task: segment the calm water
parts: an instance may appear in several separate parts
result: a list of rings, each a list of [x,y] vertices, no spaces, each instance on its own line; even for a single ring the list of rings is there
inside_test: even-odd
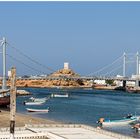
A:
[[[26,107],[33,108],[43,108],[50,107],[50,112],[45,114],[45,113],[38,114],[30,113],[31,115],[43,118],[47,118],[51,120],[54,120],[69,123],[74,123],[87,124],[93,126],[97,126],[96,121],[101,117],[113,119],[120,119],[127,115],[129,113],[140,115],[140,94],[131,94],[123,92],[117,91],[94,90],[90,89],[50,89],[46,88],[42,89],[38,88],[27,88],[25,89],[29,91],[33,94],[30,96],[18,97],[17,98],[17,112],[23,113],[26,114],[30,114],[26,111]],[[38,106],[25,106],[23,105],[23,101],[28,100],[31,96],[36,97],[40,98],[48,96],[52,94],[53,93],[68,93],[70,94],[70,98],[52,98],[45,103],[44,105]],[[135,134],[130,125],[125,125],[123,126],[118,126],[104,127],[104,129],[112,130],[117,132],[126,134],[133,135],[136,137],[140,138],[138,134]]]

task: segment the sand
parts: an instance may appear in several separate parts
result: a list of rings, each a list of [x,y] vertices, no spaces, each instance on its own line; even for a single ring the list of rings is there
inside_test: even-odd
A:
[[[60,122],[53,121],[46,119],[39,118],[24,114],[16,113],[16,127],[24,127],[26,123],[27,124],[51,124],[50,127],[43,128],[43,131],[46,131],[46,133],[51,132],[51,136],[53,134],[54,137],[52,138],[54,139],[59,136],[60,138],[73,139],[79,139],[83,138],[90,139],[97,139],[101,138],[106,139],[113,139],[114,137],[117,138],[117,137],[120,138],[120,135],[109,132],[108,133],[98,132],[94,131],[96,130],[91,131],[91,130],[96,128],[89,128],[91,129],[78,128],[65,126],[65,128],[63,125],[65,125]],[[0,115],[0,128],[9,127],[10,125],[10,112],[6,110],[1,110]],[[64,127],[58,127],[58,124],[63,124],[61,125]],[[57,127],[52,127],[52,124],[57,125]],[[125,138],[125,136],[121,136],[121,138]],[[31,128],[37,130],[38,128]],[[26,136],[26,133],[24,131],[24,135]],[[55,133],[54,129],[57,130]],[[4,132],[4,136],[6,133],[7,132]],[[39,127],[39,132],[40,132],[40,128]],[[1,134],[3,137],[2,131]],[[8,131],[7,134],[8,135],[9,135]],[[87,128],[87,126],[85,127]],[[30,133],[31,135],[31,132]]]
[[[25,115],[27,114],[23,115],[25,114],[16,113],[15,122],[16,120],[16,127],[26,126],[24,125],[27,124],[54,124],[58,123],[57,124],[61,122],[52,121],[47,119],[45,119],[40,118],[29,116],[31,115]],[[0,127],[9,127],[10,123],[10,113],[9,111],[1,110],[0,115]]]

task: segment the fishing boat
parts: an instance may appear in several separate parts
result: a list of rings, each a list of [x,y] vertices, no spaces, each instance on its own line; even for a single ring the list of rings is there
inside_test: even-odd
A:
[[[30,97],[29,99],[32,101],[36,102],[41,101],[46,101],[50,98],[48,97],[40,98]]]
[[[55,93],[51,94],[51,97],[60,97],[64,98],[65,96],[65,98],[69,97],[69,94],[53,94]]]
[[[21,96],[30,95],[31,93],[25,90],[17,90],[17,94],[16,92],[17,96]]]
[[[24,105],[41,105],[45,103],[45,101],[36,101],[28,102],[24,101]]]
[[[29,112],[44,112],[48,113],[49,112],[49,108],[45,109],[35,109],[27,108],[25,109]]]
[[[10,94],[9,96],[7,95],[5,96],[0,97],[0,106],[6,106],[10,104]]]
[[[109,120],[105,120],[101,123],[104,125],[108,125],[119,124],[123,124],[130,123],[134,121],[138,120],[138,117],[133,116],[129,118],[125,118],[117,120],[111,120],[107,119]]]

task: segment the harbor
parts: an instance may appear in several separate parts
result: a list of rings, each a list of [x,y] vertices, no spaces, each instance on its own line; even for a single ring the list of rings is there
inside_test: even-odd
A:
[[[125,139],[140,138],[140,134],[135,132],[131,127],[133,126],[128,123],[122,124],[118,123],[109,125],[103,125],[103,129],[98,129],[97,120],[101,117],[107,118],[113,120],[123,117],[130,113],[139,116],[139,106],[138,108],[137,103],[140,97],[139,94],[135,94],[131,95],[124,92],[119,92],[95,90],[69,89],[65,90],[61,89],[54,89],[26,88],[24,89],[33,94],[25,96],[17,96],[17,109],[15,125],[15,138],[22,138],[20,137],[27,138],[48,138],[59,139],[57,138],[66,139],[73,139],[77,138],[81,139],[82,137],[86,139],[107,138]],[[37,105],[30,105],[30,108],[42,109],[49,108],[49,112],[28,112],[26,109],[28,105],[24,106],[23,102],[28,99],[29,100],[34,98],[37,99],[43,99],[46,97],[51,96],[52,93],[62,94],[69,93],[70,96],[67,98],[62,97],[56,98],[52,98],[48,99],[45,103],[39,106]],[[1,108],[0,117],[0,123],[1,125],[0,134],[1,139],[5,133],[9,134],[9,129],[10,121],[9,110],[5,111]],[[24,132],[24,136],[19,134]],[[7,139],[9,136],[7,134]],[[117,114],[114,112],[118,112]],[[81,117],[81,113],[83,114]],[[28,129],[24,129],[27,127]]]
[[[134,137],[127,136],[113,132],[108,131],[104,130],[97,129],[96,127],[92,127],[87,125],[79,124],[69,124],[48,120],[35,117],[32,117],[28,115],[25,115],[17,113],[16,116],[16,125],[14,137],[16,139],[98,139],[102,138],[111,139],[131,139]],[[0,114],[0,124],[1,122],[0,131],[0,139],[9,139],[10,137],[9,132],[10,130],[8,126],[9,126],[9,118],[7,117],[9,113],[10,112],[4,111],[3,110]],[[2,116],[6,116],[5,118]]]
[[[82,137],[86,139],[97,138],[116,138],[120,139],[127,138],[140,138],[139,129],[137,129],[137,132],[131,128],[134,126],[130,123],[139,123],[140,119],[139,109],[134,105],[138,105],[137,100],[134,100],[135,96],[140,97],[140,94],[135,94],[129,95],[127,90],[96,90],[93,86],[93,80],[90,86],[83,86],[85,81],[82,81],[80,75],[75,72],[69,68],[69,63],[64,63],[64,68],[53,73],[49,77],[49,81],[51,81],[50,88],[46,87],[42,88],[40,84],[44,83],[39,81],[35,79],[31,82],[32,84],[30,85],[26,83],[23,84],[23,79],[19,79],[22,81],[23,88],[17,84],[18,80],[16,80],[16,68],[12,67],[9,73],[9,79],[6,79],[6,63],[5,59],[6,55],[3,55],[3,67],[2,90],[0,98],[4,100],[3,105],[8,108],[10,104],[10,117],[8,123],[11,128],[1,128],[6,131],[0,133],[1,139],[8,138],[12,139],[16,138],[27,139],[37,138],[52,139],[74,139],[76,138],[81,139]],[[25,121],[22,116],[19,120],[20,123],[21,119],[24,126],[18,129],[18,123],[16,120],[17,115],[16,112],[34,117],[36,117],[38,124],[34,124],[33,121],[26,116]],[[48,125],[44,124],[45,120],[41,125],[37,118],[41,118],[49,120],[55,122],[56,125]],[[122,88],[126,88],[126,81],[124,76],[122,82]],[[113,85],[114,79],[107,79],[106,83],[107,82]],[[131,113],[133,114],[130,118],[126,118],[126,115]],[[99,118],[103,118],[101,123],[97,123]],[[3,51],[6,44],[5,38],[4,40]],[[10,132],[10,135],[5,137],[5,134]],[[62,123],[58,126],[57,122]],[[105,125],[110,123],[109,127]],[[10,90],[6,89],[10,86]],[[1,122],[1,126],[4,127],[4,126]],[[16,89],[17,87],[22,89]],[[47,84],[46,78],[45,83]],[[6,102],[7,97],[8,101]],[[105,84],[101,84],[101,86]]]
[[[0,118],[0,139],[140,139],[140,46],[140,27],[139,29],[140,21],[140,2],[135,1],[131,2],[123,1],[100,1],[102,2],[94,1],[69,1],[65,2],[65,0],[60,2],[52,1],[22,1],[10,2],[0,2],[0,14],[1,20],[0,25],[1,29],[0,44]]]
[[[119,91],[114,91],[86,89],[63,89],[53,88],[55,89],[49,88],[41,88],[43,89],[37,88],[27,88],[25,89],[33,94],[29,96],[21,96],[17,97],[17,112],[20,113],[35,117],[37,117],[49,120],[58,122],[62,124],[75,124],[82,125],[82,124],[93,127],[93,128],[97,128],[98,124],[97,123],[98,119],[102,117],[107,118],[105,119],[116,120],[121,119],[125,117],[130,113],[134,115],[139,116],[140,109],[137,105],[139,101],[140,97],[140,95],[138,94],[129,94],[125,92]],[[103,130],[104,130],[126,136],[127,137],[140,138],[140,137],[139,133],[135,133],[134,129],[131,129],[133,125],[129,125],[129,121],[125,123],[119,123],[108,125],[103,125],[102,131]],[[56,98],[51,98],[41,105],[27,106],[23,105],[23,102],[31,97],[38,98],[43,98],[49,96],[53,93],[62,94],[69,93],[70,96],[67,98],[62,97]],[[31,113],[26,110],[27,107],[34,109],[45,109],[49,107],[49,112],[47,113],[43,112],[39,113],[40,112],[35,112]]]

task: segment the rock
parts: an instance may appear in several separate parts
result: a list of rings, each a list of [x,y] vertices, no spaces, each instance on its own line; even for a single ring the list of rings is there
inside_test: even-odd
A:
[[[45,88],[46,87],[54,87],[58,86],[63,87],[79,87],[84,85],[83,81],[81,80],[76,80],[78,81],[74,80],[65,78],[62,77],[69,77],[67,78],[74,77],[79,77],[81,76],[73,71],[74,70],[68,69],[63,69],[59,70],[49,75],[49,77],[52,77],[61,78],[56,80],[49,79],[51,80],[45,79],[17,79],[16,84],[17,87],[37,87],[37,88],[41,87]],[[7,86],[10,86],[10,82],[8,79],[7,84]],[[21,92],[21,94],[23,93],[24,95],[24,92]]]

